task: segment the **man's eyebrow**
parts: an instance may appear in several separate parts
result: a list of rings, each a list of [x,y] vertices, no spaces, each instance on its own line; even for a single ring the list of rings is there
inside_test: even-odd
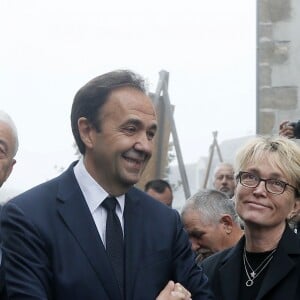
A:
[[[123,123],[125,124],[129,124],[140,125],[142,123],[141,120],[135,118],[131,118],[127,120]]]
[[[205,233],[202,231],[196,230],[192,230],[188,232],[189,235],[194,236],[201,236]]]
[[[138,126],[142,125],[143,122],[139,119],[135,118],[131,118],[127,120],[126,120],[123,125],[123,126],[125,125],[132,124]],[[155,122],[154,125],[153,123],[150,127],[151,130],[157,130],[158,126]]]

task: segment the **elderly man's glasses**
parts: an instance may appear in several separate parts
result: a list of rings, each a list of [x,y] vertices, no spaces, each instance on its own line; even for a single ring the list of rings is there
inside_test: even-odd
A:
[[[251,188],[253,188],[257,187],[260,183],[262,180],[265,184],[265,187],[268,192],[274,194],[278,195],[283,193],[285,191],[286,187],[287,186],[288,186],[292,187],[295,191],[296,196],[298,196],[299,192],[297,188],[283,181],[275,179],[263,179],[253,173],[245,172],[240,171],[237,176],[237,178],[243,186]]]

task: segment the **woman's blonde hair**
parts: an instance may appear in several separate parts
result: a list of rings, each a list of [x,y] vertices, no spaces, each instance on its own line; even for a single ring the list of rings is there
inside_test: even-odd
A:
[[[274,167],[279,168],[288,181],[297,188],[299,194],[300,188],[300,146],[294,141],[282,136],[258,136],[250,140],[238,150],[235,159],[235,170],[236,174],[241,171],[244,171],[246,167],[253,162],[258,162],[266,160]]]

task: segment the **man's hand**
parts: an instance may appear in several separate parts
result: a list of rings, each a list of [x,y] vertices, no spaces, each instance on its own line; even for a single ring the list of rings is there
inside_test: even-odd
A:
[[[173,281],[169,281],[167,285],[165,287],[160,293],[156,299],[157,300],[192,300],[191,297],[191,293],[183,287],[180,283],[176,283],[176,285]]]

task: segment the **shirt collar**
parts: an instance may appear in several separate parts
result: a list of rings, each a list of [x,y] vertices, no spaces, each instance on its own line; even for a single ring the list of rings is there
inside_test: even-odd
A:
[[[74,173],[77,181],[84,196],[88,206],[92,214],[96,209],[97,209],[109,194],[102,188],[88,172],[85,166],[83,161],[83,157],[81,157],[78,163],[74,167]],[[114,198],[118,199],[117,200],[122,213],[123,214],[125,203],[125,195],[122,195]]]

